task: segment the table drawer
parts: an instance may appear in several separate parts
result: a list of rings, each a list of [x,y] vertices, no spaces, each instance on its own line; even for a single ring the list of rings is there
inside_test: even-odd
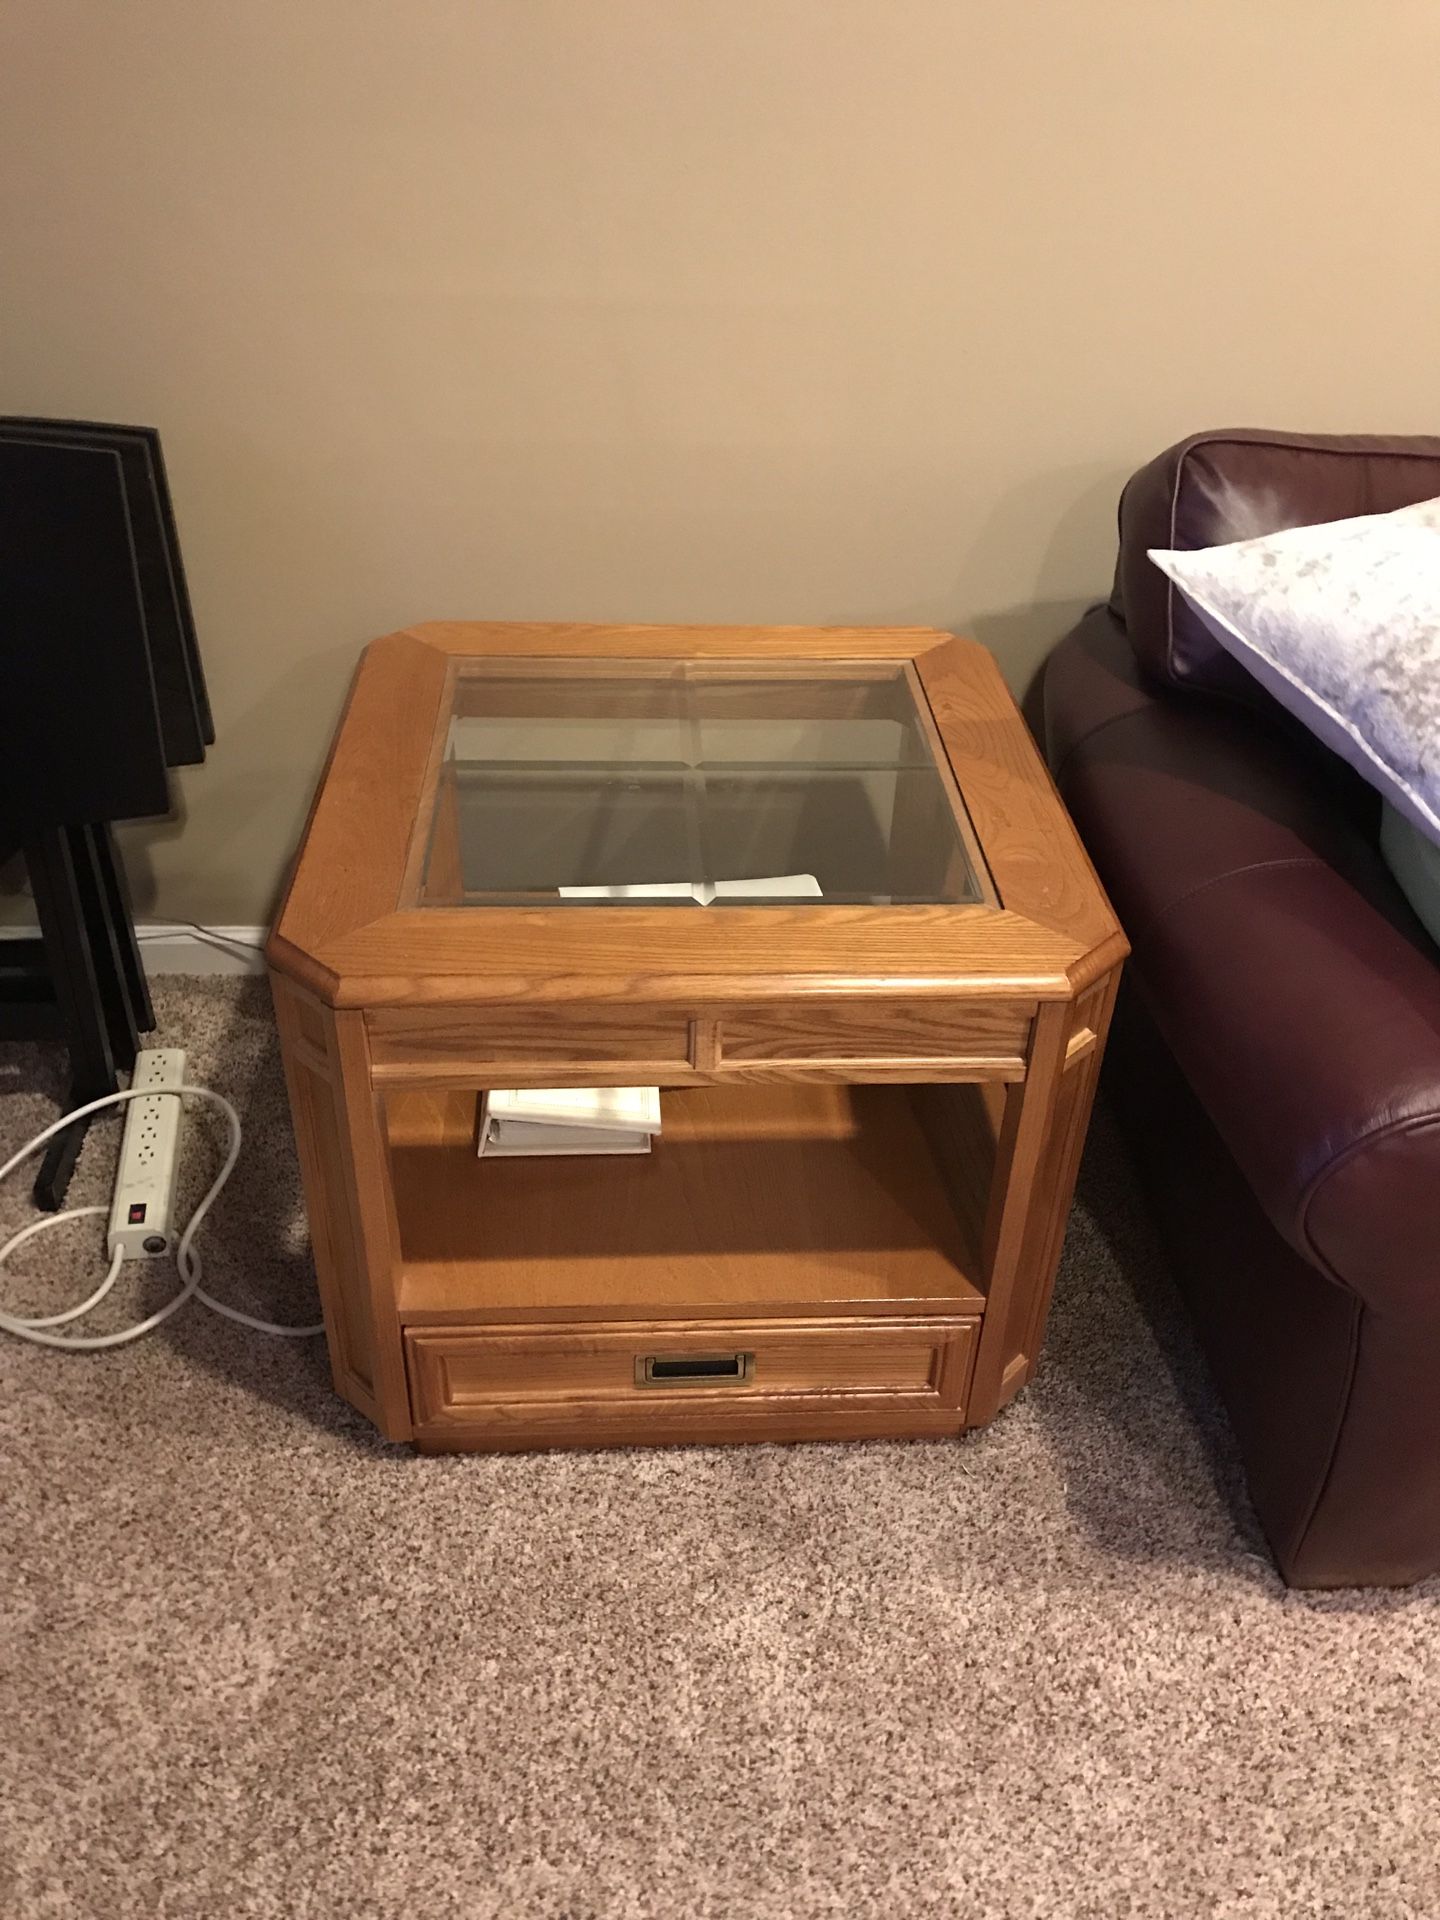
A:
[[[375,1009],[367,1017],[372,1073],[377,1082],[497,1084],[671,1084],[691,1078],[691,1023],[682,1012],[628,1007],[553,1007]]]
[[[962,1418],[978,1321],[889,1317],[829,1322],[661,1323],[630,1327],[407,1328],[405,1339],[415,1437],[420,1444],[510,1447],[647,1443],[755,1437],[958,1431]]]
[[[1022,1078],[1034,1003],[999,1002],[925,1003],[795,1002],[722,1013],[718,1025],[718,1060],[721,1071],[776,1066],[838,1067],[906,1070],[930,1064],[945,1069],[971,1062],[1001,1078]]]

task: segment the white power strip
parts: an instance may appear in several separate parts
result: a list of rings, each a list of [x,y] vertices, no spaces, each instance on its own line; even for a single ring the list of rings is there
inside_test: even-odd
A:
[[[179,1049],[156,1049],[139,1054],[130,1088],[105,1095],[61,1116],[0,1164],[0,1183],[75,1121],[122,1104],[128,1111],[120,1168],[109,1225],[110,1268],[98,1287],[77,1304],[43,1316],[19,1316],[0,1308],[0,1331],[53,1350],[96,1351],[127,1345],[163,1323],[193,1298],[230,1321],[276,1337],[310,1337],[324,1332],[324,1325],[290,1326],[270,1322],[220,1301],[202,1287],[202,1263],[194,1243],[199,1228],[231,1176],[242,1149],[242,1124],[234,1105],[219,1092],[184,1081],[185,1054]],[[127,1258],[158,1255],[169,1248],[174,1232],[173,1216],[182,1101],[207,1103],[222,1111],[230,1138],[222,1165],[174,1245],[181,1290],[139,1321],[104,1334],[58,1332],[89,1313],[108,1297]],[[95,1204],[40,1216],[0,1244],[0,1271],[12,1253],[47,1229],[107,1211]]]
[[[128,1260],[143,1257],[159,1257],[171,1251],[183,1101],[174,1095],[135,1098],[128,1102],[122,1145],[110,1215],[107,1243],[109,1254]],[[144,1049],[137,1056],[131,1082],[132,1089],[177,1088],[184,1084],[186,1055],[182,1049]]]

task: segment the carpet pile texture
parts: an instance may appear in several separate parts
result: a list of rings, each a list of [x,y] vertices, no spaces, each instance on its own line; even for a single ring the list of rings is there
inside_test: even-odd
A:
[[[422,1459],[385,1443],[331,1394],[322,1344],[267,1341],[191,1306],[140,1345],[97,1356],[52,1355],[0,1337],[0,1912],[10,1920],[786,1920],[825,1916],[965,1916],[970,1920],[1436,1915],[1440,1902],[1440,1589],[1300,1596],[1279,1586],[1247,1511],[1225,1426],[1185,1330],[1124,1157],[1102,1114],[1088,1151],[1041,1374],[996,1425],[961,1442]],[[188,1048],[193,1076],[237,1101],[247,1129],[243,1163],[202,1238],[208,1286],[269,1318],[315,1316],[303,1215],[267,997],[261,981],[160,981],[158,1041]],[[77,1299],[99,1261],[103,1222],[90,1218],[19,1250],[0,1290],[12,1310],[41,1312]],[[53,1118],[64,1089],[56,1050],[0,1047],[0,1142],[18,1143]],[[95,1129],[76,1177],[72,1203],[107,1200],[119,1125]],[[103,1329],[174,1284],[170,1269],[133,1276],[94,1317]],[[219,1130],[197,1115],[186,1177],[192,1197]],[[0,1192],[6,1234],[30,1216],[22,1175]]]

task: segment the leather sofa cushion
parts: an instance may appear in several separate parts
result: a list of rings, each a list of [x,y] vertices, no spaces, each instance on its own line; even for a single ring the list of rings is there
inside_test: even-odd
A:
[[[1440,495],[1440,438],[1295,435],[1251,430],[1199,433],[1173,446],[1139,471],[1126,486],[1120,504],[1120,550],[1110,608],[1125,625],[1137,657],[1152,679],[1176,688],[1207,692],[1258,705],[1269,699],[1244,669],[1220,647],[1197,614],[1147,556],[1149,547],[1193,549],[1256,537],[1290,527],[1392,510]]]

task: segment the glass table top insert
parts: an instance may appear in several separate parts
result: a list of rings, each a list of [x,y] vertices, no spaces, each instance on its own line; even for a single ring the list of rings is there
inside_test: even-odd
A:
[[[749,905],[966,903],[989,899],[960,797],[904,662],[497,660],[463,662],[457,673],[420,887],[421,906]]]

